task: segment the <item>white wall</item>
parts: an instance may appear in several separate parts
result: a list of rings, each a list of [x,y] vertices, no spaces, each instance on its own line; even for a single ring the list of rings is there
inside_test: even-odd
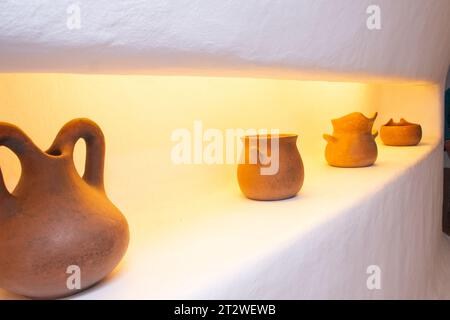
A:
[[[408,85],[402,84],[385,85],[371,86],[372,102],[379,115],[375,125],[379,128],[391,119],[398,121],[402,118],[412,122],[421,124],[424,136],[442,137],[444,130],[442,99],[442,89],[440,85],[433,86],[418,84],[412,84]]]
[[[0,71],[47,71],[103,73],[149,73],[236,74],[252,76],[291,77],[316,77],[321,74],[328,79],[344,74],[356,74],[367,77],[380,76],[402,77],[443,82],[450,59],[450,0],[288,0],[281,1],[263,0],[231,1],[215,0],[144,1],[132,0],[80,0],[81,18],[81,29],[69,30],[66,25],[68,6],[77,1],[69,0],[52,1],[48,0],[21,1],[3,0],[0,4]],[[367,30],[367,7],[375,3],[381,7],[381,30]]]
[[[204,129],[215,128],[222,130],[235,128],[276,129],[299,134],[299,144],[305,153],[312,151],[322,154],[326,143],[322,137],[324,133],[332,133],[331,120],[352,112],[359,111],[370,117],[376,110],[379,114],[374,130],[378,129],[391,118],[398,120],[402,118],[422,124],[425,137],[441,137],[443,130],[441,126],[442,108],[440,101],[440,91],[437,85],[390,83],[382,85],[374,84],[265,79],[119,75],[15,74],[0,74],[0,93],[1,121],[14,123],[28,133],[43,151],[49,147],[57,132],[65,122],[78,117],[88,117],[99,123],[108,138],[108,154],[124,156],[135,153],[152,152],[159,167],[164,167],[171,163],[170,151],[174,143],[170,139],[173,130],[184,128],[193,130],[194,120],[203,121]],[[11,189],[18,177],[17,166],[10,163],[13,159],[0,150],[0,164],[9,180],[8,185]],[[157,170],[153,176],[159,180],[173,175],[174,169],[170,166],[164,170]],[[220,167],[214,167],[213,176],[228,176],[228,171]],[[209,176],[209,170],[201,176]]]
[[[237,128],[247,129],[254,128],[279,129],[284,132],[292,132],[300,135],[299,142],[302,149],[318,149],[321,155],[326,142],[321,135],[332,132],[331,119],[355,111],[361,111],[368,115],[374,112],[366,84],[262,79],[148,76],[134,75],[108,75],[22,74],[0,74],[0,94],[1,120],[19,125],[44,150],[49,147],[57,132],[65,122],[78,117],[88,117],[99,123],[108,138],[108,154],[121,157],[129,157],[134,154],[142,154],[130,160],[130,166],[147,167],[149,159],[146,154],[152,153],[152,166],[159,168],[152,174],[155,181],[179,179],[192,172],[191,166],[173,166],[170,157],[174,143],[170,140],[173,130],[185,128],[192,131],[195,119],[202,121],[204,129],[213,128],[222,130]],[[197,183],[206,183],[206,189],[210,188],[210,179],[215,180],[220,176],[228,181],[230,166],[200,166],[204,172],[196,177]],[[0,165],[8,179],[8,185],[11,189],[18,177],[17,164],[0,150]],[[140,181],[145,190],[158,190],[161,185],[149,183],[141,176],[132,178],[129,183]],[[119,192],[137,189],[118,187]],[[116,181],[122,186],[124,181],[122,177]],[[187,186],[177,183],[182,190]],[[234,185],[234,173],[231,181]]]

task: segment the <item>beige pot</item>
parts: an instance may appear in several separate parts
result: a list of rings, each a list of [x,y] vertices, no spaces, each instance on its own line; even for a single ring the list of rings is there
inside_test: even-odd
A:
[[[419,124],[411,123],[405,120],[406,119],[401,119],[398,123],[393,121],[392,118],[389,122],[382,126],[380,130],[380,136],[382,140],[385,145],[394,146],[415,146],[419,144],[422,138],[422,129]]]
[[[327,161],[331,166],[348,168],[361,167],[365,167],[373,165],[376,161],[378,152],[375,140],[378,132],[372,133],[373,124],[377,116],[377,112],[372,118],[367,118],[361,113],[355,112],[338,119],[332,120],[333,130],[333,135],[324,134],[324,137],[327,142],[325,153],[325,157]]]
[[[289,198],[295,196],[300,190],[303,184],[304,178],[304,169],[302,160],[296,144],[298,135],[288,134],[281,134],[277,136],[245,136],[243,140],[245,147],[242,162],[238,166],[238,181],[241,190],[246,197],[255,200],[279,200]]]

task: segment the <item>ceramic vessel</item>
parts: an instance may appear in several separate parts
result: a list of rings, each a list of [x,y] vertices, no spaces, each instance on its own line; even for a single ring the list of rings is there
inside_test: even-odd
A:
[[[0,144],[9,148],[19,157],[22,169],[22,175],[17,186],[13,192],[9,194],[0,173],[0,287],[15,293],[33,298],[56,298],[74,294],[95,284],[109,274],[121,260],[126,251],[129,240],[129,233],[127,221],[118,209],[110,201],[105,193],[103,177],[105,145],[103,133],[96,124],[86,119],[76,119],[64,126],[47,152],[43,152],[16,126],[0,122]],[[80,138],[86,140],[87,154],[84,176],[80,177],[73,163],[73,152],[75,144]],[[70,275],[75,275],[80,272],[81,287],[77,289],[76,278],[71,279]]]
[[[414,146],[419,144],[422,138],[422,129],[419,124],[411,123],[402,118],[399,122],[394,122],[392,118],[389,122],[382,126],[380,130],[380,136],[382,140],[385,145],[394,146]]]
[[[249,136],[243,137],[244,149],[244,156],[238,166],[238,180],[240,188],[243,193],[247,198],[255,200],[277,200],[286,199],[295,196],[300,190],[303,184],[304,178],[304,169],[302,160],[296,144],[298,136],[291,134],[281,134],[279,135],[269,135]]]
[[[324,137],[327,142],[325,153],[326,161],[332,166],[349,168],[370,166],[374,164],[377,158],[377,146],[375,140],[377,132],[372,133],[373,124],[377,116],[377,112],[372,118],[367,118],[361,113],[355,112],[338,119],[332,120],[333,130],[333,135],[324,134]]]

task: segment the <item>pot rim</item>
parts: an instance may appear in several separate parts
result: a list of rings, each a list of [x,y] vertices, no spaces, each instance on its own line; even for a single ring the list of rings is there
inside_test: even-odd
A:
[[[374,122],[378,116],[378,112],[375,112],[372,117],[369,117],[364,114],[361,112],[353,112],[351,113],[341,117],[332,119],[331,121],[333,124],[342,120],[350,117],[354,117],[358,116],[363,118],[368,121],[372,121]]]
[[[253,139],[262,140],[269,140],[273,138],[276,139],[283,139],[298,138],[298,134],[285,133],[281,133],[279,134],[266,134],[246,135],[240,138],[243,140],[249,140]]]
[[[415,128],[421,127],[420,124],[408,122],[408,121],[402,118],[399,122],[396,122],[392,119],[391,119],[385,124],[381,127],[388,128],[396,128],[417,127]]]

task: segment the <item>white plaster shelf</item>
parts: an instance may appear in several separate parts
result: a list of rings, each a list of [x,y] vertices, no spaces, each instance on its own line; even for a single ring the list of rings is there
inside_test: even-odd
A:
[[[311,152],[300,145],[306,170],[305,184],[299,196],[290,200],[274,202],[258,202],[245,199],[238,190],[225,183],[222,189],[210,194],[197,194],[197,190],[189,190],[192,199],[176,207],[177,196],[167,197],[168,206],[151,215],[155,208],[143,206],[139,219],[129,220],[133,237],[128,255],[116,273],[102,284],[74,297],[78,299],[117,299],[264,298],[326,297],[326,291],[316,292],[314,287],[304,285],[311,281],[329,281],[330,292],[340,292],[340,297],[376,297],[376,293],[365,289],[366,267],[371,264],[381,265],[389,272],[388,257],[407,258],[417,246],[422,245],[420,237],[408,246],[403,243],[416,228],[406,230],[412,220],[412,211],[400,211],[383,220],[383,206],[389,203],[386,199],[404,196],[401,191],[409,192],[410,184],[422,182],[409,179],[421,171],[420,166],[431,159],[434,154],[441,154],[439,139],[427,138],[418,147],[388,147],[379,142],[379,157],[376,165],[368,168],[344,169],[327,166],[321,152]],[[384,285],[394,291],[405,285],[407,277],[403,276],[390,283],[385,280]],[[384,245],[390,242],[391,248],[376,248],[380,236],[384,237]],[[164,220],[165,210],[173,210],[166,222],[154,223],[157,219]],[[358,252],[358,257],[346,260],[354,252]],[[8,294],[0,290],[0,298],[7,298]],[[328,279],[328,273],[335,274],[334,279]],[[229,182],[237,185],[232,177]],[[396,183],[404,186],[393,188]],[[419,193],[412,197],[422,197]]]

